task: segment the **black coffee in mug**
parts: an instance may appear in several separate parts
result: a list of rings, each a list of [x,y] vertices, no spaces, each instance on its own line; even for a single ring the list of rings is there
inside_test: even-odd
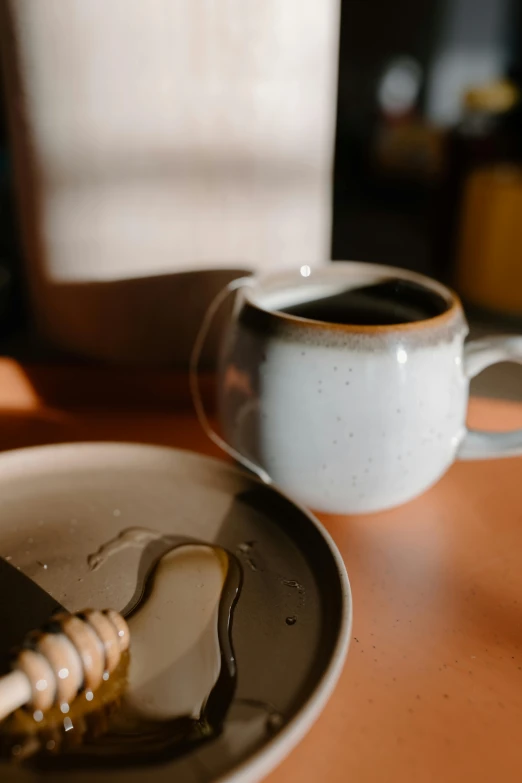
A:
[[[448,304],[442,296],[422,285],[406,279],[395,278],[351,289],[333,295],[311,300],[279,309],[281,311],[301,318],[330,323],[353,325],[394,325],[422,321],[443,314],[448,308]]]

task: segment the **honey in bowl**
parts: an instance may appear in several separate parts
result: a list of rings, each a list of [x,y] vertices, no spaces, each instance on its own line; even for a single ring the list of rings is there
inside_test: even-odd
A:
[[[128,622],[131,636],[131,653],[91,699],[89,690],[79,696],[65,713],[55,707],[42,721],[41,716],[19,711],[4,724],[0,744],[2,755],[36,768],[49,769],[125,766],[155,762],[179,756],[219,733],[235,692],[236,668],[230,635],[233,609],[241,587],[241,568],[236,558],[221,548],[177,537],[165,537],[143,528],[124,532],[101,548],[90,560],[92,568],[108,567],[112,555],[128,546],[143,546],[138,582],[134,596],[122,613]],[[188,604],[183,598],[188,593],[194,597]]]

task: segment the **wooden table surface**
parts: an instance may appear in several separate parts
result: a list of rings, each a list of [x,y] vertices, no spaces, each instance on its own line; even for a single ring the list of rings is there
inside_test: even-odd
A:
[[[365,782],[450,783],[518,782],[522,776],[522,458],[503,461],[456,464],[437,486],[416,501],[393,511],[364,517],[321,517],[344,557],[353,589],[354,621],[352,644],[341,680],[325,711],[304,741],[269,778],[269,783]],[[122,440],[164,444],[218,455],[202,433],[189,407],[185,384],[164,374],[144,371],[102,371],[89,368],[22,367],[10,360],[0,360],[0,449],[51,442],[86,440]],[[522,427],[522,403],[473,400],[469,419],[477,426],[495,429]]]

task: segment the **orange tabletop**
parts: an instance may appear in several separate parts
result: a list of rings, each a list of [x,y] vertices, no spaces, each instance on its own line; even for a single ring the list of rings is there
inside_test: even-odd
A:
[[[332,699],[308,736],[269,779],[269,783],[367,782],[448,783],[504,781],[518,783],[522,778],[522,539],[522,459],[456,464],[438,485],[419,499],[393,511],[362,517],[321,517],[345,559],[353,591],[354,609],[353,637],[347,663]],[[0,448],[73,440],[123,440],[166,444],[213,454],[218,453],[201,432],[188,404],[185,384],[162,374],[55,368],[23,368],[9,360],[0,360]],[[522,428],[522,404],[474,399],[469,417],[474,425],[494,429]]]

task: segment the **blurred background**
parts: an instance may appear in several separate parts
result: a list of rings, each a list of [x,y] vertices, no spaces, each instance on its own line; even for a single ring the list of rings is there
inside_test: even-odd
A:
[[[14,355],[184,365],[198,323],[212,297],[222,284],[244,270],[351,259],[408,267],[433,276],[454,287],[463,298],[475,331],[522,331],[522,3],[517,0],[321,0],[208,4],[153,0],[145,6],[136,0],[61,4],[56,0],[2,0],[2,61],[4,88],[0,120],[0,351]],[[518,396],[522,387],[520,368],[497,368],[492,393],[501,382],[506,396]]]
[[[519,189],[518,170],[522,149],[522,115],[520,99],[522,52],[521,4],[513,0],[400,0],[393,3],[353,1],[342,3],[337,118],[334,215],[332,251],[334,258],[354,257],[411,267],[459,286],[473,300],[496,306],[499,311],[522,312],[520,298],[483,291],[483,266],[509,264],[504,255],[511,252],[510,270],[522,288],[522,257],[516,253],[517,236],[502,236],[510,228],[509,213],[516,212]],[[504,225],[496,225],[492,213],[503,212]],[[468,267],[470,253],[476,254],[474,275]],[[497,257],[481,258],[479,247],[487,244],[483,251]],[[472,248],[467,233],[472,228],[476,240]],[[479,225],[485,219],[493,224],[487,228]],[[497,268],[499,278],[508,271]]]

